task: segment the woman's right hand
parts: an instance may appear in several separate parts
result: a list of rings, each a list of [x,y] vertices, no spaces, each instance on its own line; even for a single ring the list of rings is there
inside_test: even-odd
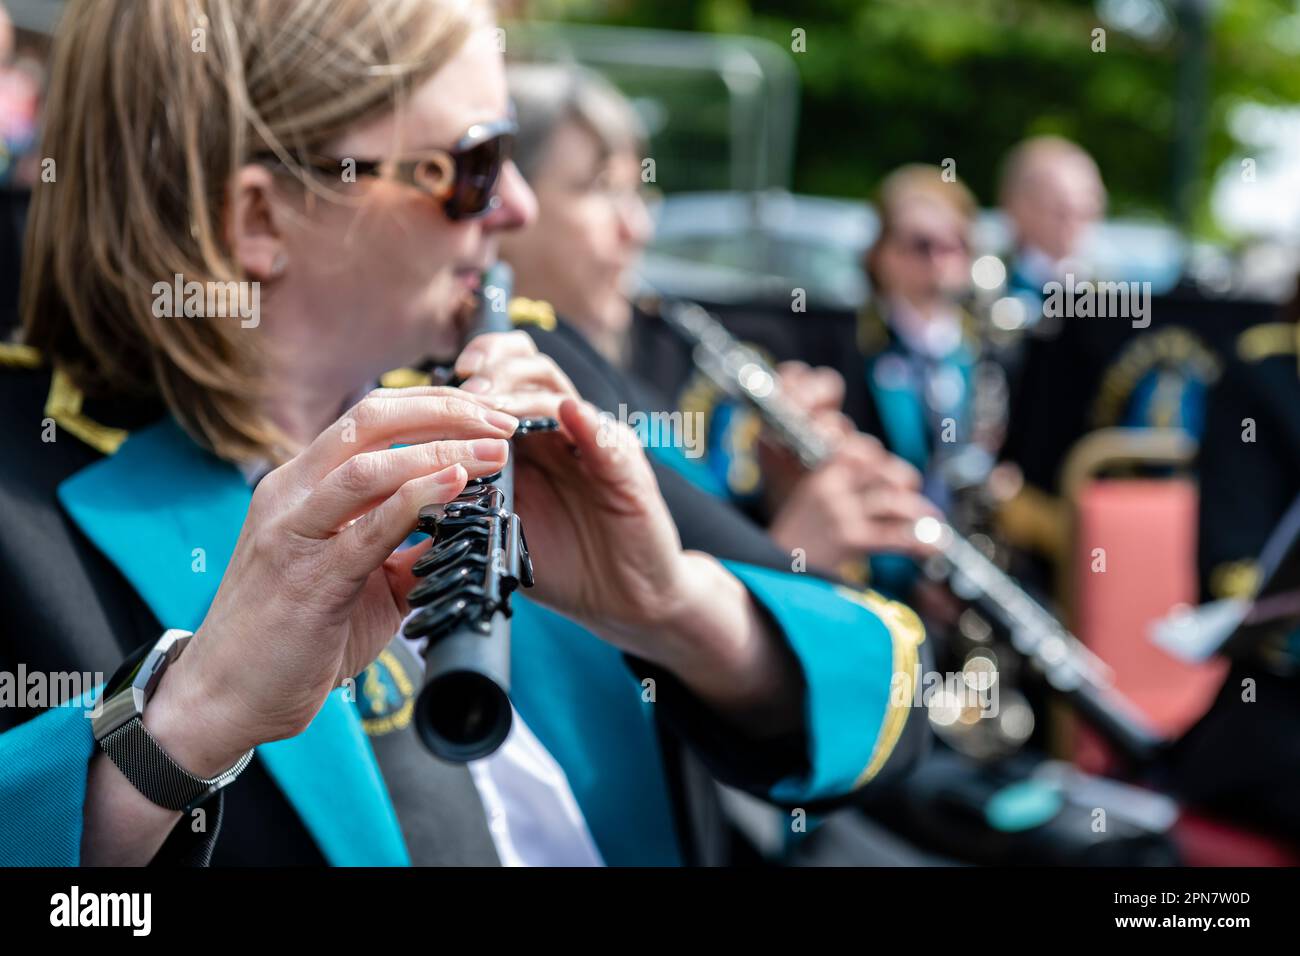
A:
[[[197,774],[218,774],[254,745],[299,734],[311,721],[332,689],[364,669],[396,633],[407,610],[404,594],[410,555],[393,552],[414,529],[420,507],[452,500],[470,478],[491,474],[502,468],[517,420],[456,389],[428,387],[373,391],[290,461],[268,474],[257,486],[232,558],[206,617],[191,644],[165,676],[146,712],[146,726],[181,764]]]
[[[769,533],[787,552],[802,548],[810,564],[831,570],[870,554],[895,552],[922,558],[934,549],[918,540],[913,530],[916,521],[925,516],[940,517],[940,513],[920,492],[921,476],[910,464],[887,451],[876,438],[856,432],[841,440],[830,459],[797,483],[777,511]]]
[[[857,430],[843,411],[846,384],[839,373],[829,367],[811,367],[801,361],[785,361],[775,367],[781,394],[807,418],[823,440],[835,446]],[[782,446],[774,436],[765,430],[757,450],[759,467],[762,474],[769,514],[774,518],[782,503],[792,495],[796,486],[806,477],[806,469],[793,452]]]
[[[912,529],[919,518],[940,514],[920,493],[922,476],[907,462],[887,451],[877,438],[859,432],[842,410],[845,393],[844,379],[832,369],[791,361],[780,364],[777,370],[782,391],[836,450],[819,468],[809,474],[791,453],[762,442],[759,450],[772,520],[769,533],[786,550],[802,549],[811,564],[831,570],[871,554],[893,552],[924,558],[932,549],[918,540]]]

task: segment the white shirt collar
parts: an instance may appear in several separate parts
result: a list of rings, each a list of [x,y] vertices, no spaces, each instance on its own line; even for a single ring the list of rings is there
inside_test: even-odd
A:
[[[891,327],[911,350],[932,358],[943,358],[955,351],[961,344],[963,334],[960,320],[952,310],[946,310],[925,320],[909,304],[895,298],[890,304],[889,319]]]
[[[1029,285],[1041,287],[1053,281],[1063,281],[1068,273],[1078,277],[1086,276],[1095,277],[1095,263],[1074,254],[1057,260],[1035,246],[1024,246],[1018,251],[1015,264],[1016,270]]]

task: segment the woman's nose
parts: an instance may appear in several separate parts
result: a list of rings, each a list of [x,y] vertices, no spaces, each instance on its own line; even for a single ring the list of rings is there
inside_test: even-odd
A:
[[[535,195],[512,161],[503,167],[497,189],[498,207],[481,220],[484,229],[490,231],[506,231],[524,228],[532,224],[538,216],[538,203]]]
[[[639,248],[644,246],[652,239],[653,227],[653,220],[645,198],[638,192],[632,192],[619,204],[618,215],[620,234],[625,241]]]

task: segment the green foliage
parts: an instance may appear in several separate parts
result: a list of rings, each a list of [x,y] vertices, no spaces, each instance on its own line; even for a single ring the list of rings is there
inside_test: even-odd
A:
[[[793,53],[803,88],[794,188],[802,192],[864,198],[887,171],[903,162],[956,159],[958,173],[988,205],[995,201],[999,162],[1009,146],[1031,133],[1054,132],[1077,140],[1097,158],[1110,189],[1113,213],[1171,215],[1179,110],[1178,66],[1185,41],[1173,0],[1164,0],[1168,30],[1145,39],[1100,21],[1097,4],[1086,0],[703,0],[693,3],[658,0],[552,0],[536,12],[587,22],[761,36],[789,51],[793,29],[804,30],[807,52]],[[1207,95],[1191,143],[1192,198],[1201,230],[1211,229],[1204,207],[1214,171],[1242,149],[1227,126],[1231,106],[1246,101],[1286,104],[1300,100],[1300,12],[1285,0],[1227,0],[1211,3],[1209,70],[1204,79]],[[1093,29],[1106,27],[1106,52],[1093,52]]]

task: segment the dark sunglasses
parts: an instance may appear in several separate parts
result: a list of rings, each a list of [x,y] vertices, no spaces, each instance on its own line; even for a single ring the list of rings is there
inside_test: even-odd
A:
[[[318,156],[299,157],[298,161],[305,167],[324,173],[340,174],[351,171],[360,176],[381,176],[416,187],[441,202],[448,217],[454,220],[466,220],[483,216],[500,205],[496,190],[502,169],[510,158],[518,128],[513,116],[489,123],[476,124],[449,150],[434,149],[423,152],[419,157],[400,160],[370,160],[352,159],[348,160]],[[283,163],[275,154],[258,154],[255,161]]]
[[[898,242],[901,248],[909,254],[928,258],[932,258],[940,254],[964,253],[968,251],[968,244],[962,239],[950,241],[929,236],[912,235],[899,237]]]

